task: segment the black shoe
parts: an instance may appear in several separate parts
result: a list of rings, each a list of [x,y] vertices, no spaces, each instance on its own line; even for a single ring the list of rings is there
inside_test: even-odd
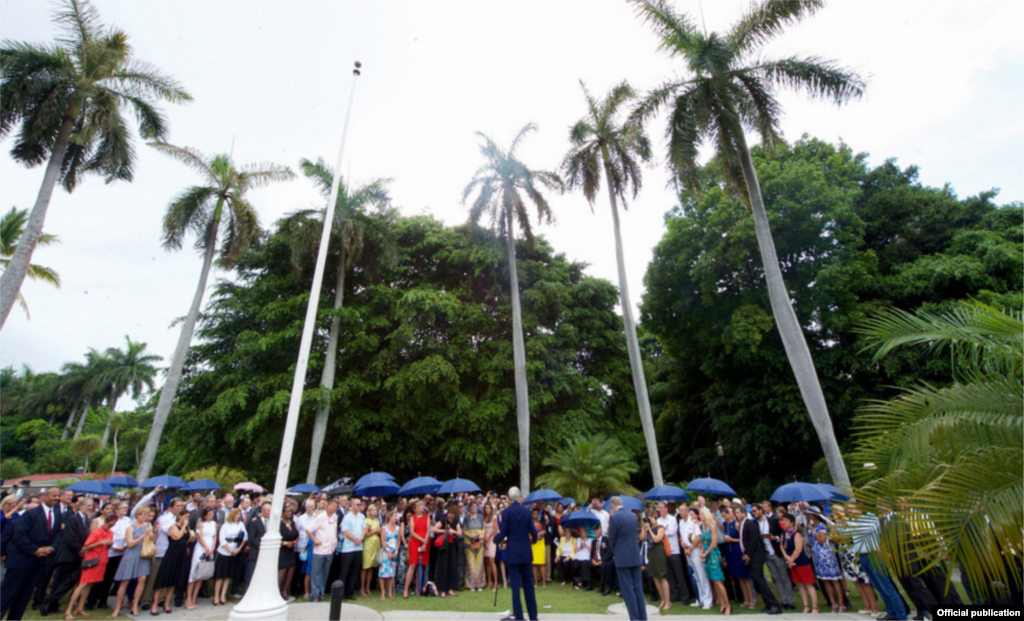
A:
[[[774,615],[782,614],[782,610],[780,607],[776,606],[772,607],[765,610],[765,614]]]
[[[582,590],[589,592],[594,590],[593,586],[592,585],[588,585],[585,589]]]
[[[606,588],[605,588],[600,591],[600,595],[603,596],[607,596],[610,594],[610,590]]]

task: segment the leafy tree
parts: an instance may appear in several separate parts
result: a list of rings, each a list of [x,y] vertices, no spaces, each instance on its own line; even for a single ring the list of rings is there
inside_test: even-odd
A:
[[[339,181],[339,190],[335,208],[331,242],[336,246],[338,266],[333,307],[335,311],[343,307],[345,288],[345,276],[348,270],[363,258],[365,247],[373,242],[383,249],[383,253],[366,253],[374,258],[393,259],[394,247],[388,227],[393,215],[385,212],[391,201],[387,193],[388,179],[375,179],[361,186],[350,189],[343,179]],[[307,477],[307,483],[315,483],[320,458],[330,414],[330,393],[334,386],[337,351],[339,347],[341,319],[336,313],[332,318],[321,381],[325,397],[317,410],[313,428],[311,456]],[[281,225],[291,240],[293,269],[300,273],[303,265],[314,261],[319,249],[325,210],[301,210],[290,215]],[[334,179],[334,173],[321,158],[315,163],[303,158],[299,167],[305,176],[313,181],[328,201]],[[370,206],[380,210],[376,215],[370,212]]]
[[[578,438],[567,447],[553,452],[542,464],[551,470],[537,478],[537,484],[585,502],[592,497],[610,492],[619,492],[632,495],[639,492],[627,483],[631,475],[639,470],[628,451],[616,440],[600,434],[587,438]]]
[[[163,115],[154,105],[154,101],[184,102],[192,99],[177,82],[147,63],[134,59],[126,32],[101,24],[99,13],[88,0],[66,0],[53,18],[61,33],[54,44],[45,45],[5,40],[0,49],[0,138],[4,138],[18,125],[18,132],[11,153],[15,160],[29,167],[48,162],[41,187],[16,248],[0,280],[0,327],[5,323],[31,265],[32,254],[41,236],[53,189],[59,181],[69,193],[77,186],[81,174],[102,173],[107,183],[117,180],[132,181],[135,158],[132,136],[122,112],[130,108],[138,121],[139,133],[145,139],[165,140],[168,128]]]
[[[5,480],[16,480],[31,474],[27,463],[21,459],[15,457],[0,459],[0,472]]]
[[[94,453],[102,449],[101,440],[98,436],[92,435],[85,435],[71,441],[69,448],[71,453],[85,459],[85,471],[88,472],[89,468],[89,456]]]
[[[194,149],[161,143],[150,143],[154,148],[180,161],[201,175],[205,185],[192,186],[177,196],[169,206],[163,223],[164,247],[169,250],[180,249],[186,235],[191,232],[197,235],[196,248],[203,256],[203,264],[197,288],[174,352],[160,396],[150,433],[139,467],[139,478],[149,478],[167,419],[173,404],[205,291],[207,281],[217,249],[218,237],[223,234],[218,263],[223,268],[231,268],[260,232],[256,212],[246,197],[247,191],[278,181],[290,180],[295,176],[287,167],[266,163],[236,168],[228,155],[219,155],[210,160]],[[222,234],[220,228],[222,219],[226,223]]]
[[[925,568],[948,559],[960,566],[978,592],[990,594],[993,582],[1021,585],[1020,569],[1014,562],[1004,562],[1004,555],[1024,544],[1021,528],[1024,518],[1024,411],[1024,324],[1019,311],[1002,312],[978,302],[940,313],[887,310],[866,319],[861,330],[876,348],[875,361],[900,348],[915,345],[952,361],[954,381],[946,386],[922,383],[904,390],[894,399],[869,403],[857,417],[855,463],[875,463],[875,469],[860,468],[857,473],[864,484],[854,495],[860,502],[899,509],[882,527],[881,540],[887,554],[882,555],[898,575],[910,575],[912,559]],[[932,535],[910,542],[924,528]]]
[[[582,189],[592,209],[601,184],[603,170],[611,206],[619,281],[620,300],[637,404],[651,462],[653,479],[657,487],[664,484],[643,365],[633,317],[633,309],[626,275],[617,201],[621,199],[624,210],[627,206],[626,195],[631,186],[634,199],[642,184],[640,163],[649,161],[651,154],[650,141],[638,124],[617,124],[621,108],[637,96],[632,88],[624,82],[612,89],[603,101],[597,101],[581,83],[588,106],[588,114],[570,129],[571,148],[562,165],[568,189]]]
[[[0,265],[6,270],[17,250],[19,241],[23,235],[28,217],[28,211],[12,207],[10,211],[0,219]],[[60,278],[58,273],[51,268],[33,264],[29,264],[26,274],[29,278],[49,283],[58,288],[60,287]],[[40,233],[36,241],[37,245],[50,245],[58,242],[57,236],[44,233]],[[19,290],[16,299],[30,319],[28,306]]]
[[[464,204],[475,192],[476,196],[470,209],[469,221],[476,226],[484,215],[488,215],[499,236],[505,236],[512,303],[512,335],[516,385],[516,404],[520,466],[520,483],[523,493],[528,493],[530,482],[530,409],[529,390],[526,375],[526,362],[515,248],[515,224],[520,225],[527,249],[533,246],[534,238],[527,211],[527,199],[536,206],[539,221],[551,221],[550,207],[537,185],[560,190],[562,182],[555,173],[530,169],[517,159],[515,153],[520,141],[527,133],[536,129],[536,125],[528,124],[516,135],[507,151],[502,149],[488,137],[478,132],[484,143],[480,150],[486,162],[475,174],[473,179],[464,191],[463,200]]]
[[[65,473],[72,472],[82,463],[69,449],[71,442],[54,439],[48,440],[36,440],[32,446],[31,470],[35,473]]]
[[[790,57],[770,60],[757,55],[766,43],[782,32],[786,26],[814,13],[823,4],[822,0],[760,0],[726,35],[701,33],[684,14],[677,13],[665,0],[634,0],[639,13],[661,39],[661,47],[672,56],[682,56],[690,76],[682,80],[674,79],[652,91],[633,113],[636,121],[646,121],[665,105],[671,106],[667,135],[669,142],[668,163],[677,180],[693,192],[703,188],[699,177],[698,150],[703,141],[712,141],[725,186],[747,203],[752,211],[772,312],[803,399],[835,481],[846,485],[849,481],[813,359],[782,274],[752,156],[743,131],[748,128],[759,133],[763,149],[771,153],[782,140],[778,124],[781,111],[775,93],[780,86],[801,89],[813,97],[842,104],[863,94],[863,83],[856,73],[816,57]]]
[[[204,468],[187,473],[183,478],[187,481],[206,480],[212,480],[219,484],[223,490],[231,490],[239,483],[254,479],[247,473],[229,468],[214,466],[215,467]]]

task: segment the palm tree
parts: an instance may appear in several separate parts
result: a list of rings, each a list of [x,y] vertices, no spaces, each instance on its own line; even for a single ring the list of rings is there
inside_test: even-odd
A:
[[[17,250],[18,244],[24,233],[28,215],[27,210],[19,210],[13,206],[10,211],[0,219],[0,265],[6,270]],[[49,283],[59,288],[61,284],[59,274],[51,268],[33,264],[29,264],[26,274],[29,278]],[[59,242],[57,236],[41,233],[37,239],[37,245],[47,246]],[[29,307],[19,290],[16,299],[30,319]]]
[[[84,365],[79,363],[66,363],[62,369],[64,373],[63,380],[58,390],[62,391],[69,396],[74,395],[74,406],[61,439],[66,439],[77,412],[81,412],[74,432],[73,439],[78,439],[81,434],[88,414],[94,402],[102,400],[105,387],[103,376],[109,369],[109,360],[104,354],[90,347]],[[83,406],[79,411],[79,404]]]
[[[923,384],[904,390],[891,401],[875,401],[863,408],[856,420],[856,463],[873,463],[876,468],[861,470],[859,479],[865,484],[853,494],[860,503],[899,509],[882,527],[880,538],[887,554],[882,555],[897,575],[910,575],[911,548],[922,568],[947,558],[959,565],[979,594],[991,593],[993,582],[1020,583],[1019,567],[1002,556],[1024,545],[1024,478],[1024,326],[1021,311],[1001,312],[980,303],[964,303],[946,313],[883,311],[865,321],[861,331],[877,349],[875,362],[897,348],[910,345],[928,348],[952,361],[953,383],[945,387]],[[909,545],[907,533],[919,534],[923,529],[930,534]]]
[[[661,48],[673,56],[682,56],[691,76],[683,80],[673,79],[648,94],[630,117],[637,122],[647,122],[662,106],[670,106],[667,136],[669,143],[668,164],[677,181],[693,192],[701,191],[697,150],[704,141],[712,141],[729,189],[752,208],[771,307],[785,350],[835,483],[848,485],[849,481],[811,355],[784,283],[758,181],[744,133],[747,127],[760,134],[762,148],[770,153],[782,139],[779,127],[780,108],[775,93],[780,86],[801,89],[813,97],[828,100],[840,105],[862,95],[864,84],[857,74],[821,58],[793,56],[774,60],[759,56],[760,49],[787,26],[810,15],[823,5],[823,0],[760,0],[726,35],[700,33],[685,15],[676,13],[666,0],[632,0],[643,18],[661,39]]]
[[[87,435],[74,439],[69,447],[69,451],[73,454],[85,458],[85,471],[88,472],[89,468],[89,456],[101,449],[101,443],[100,438],[94,435]]]
[[[153,105],[158,100],[179,103],[192,99],[177,82],[147,63],[135,60],[125,32],[101,24],[99,13],[88,0],[67,0],[53,19],[62,35],[51,45],[4,41],[0,50],[0,140],[19,124],[12,157],[30,168],[48,162],[41,187],[9,265],[0,278],[0,328],[5,323],[31,265],[32,254],[40,238],[52,194],[58,180],[69,193],[75,188],[82,174],[93,173],[103,174],[107,183],[117,180],[132,181],[135,158],[132,136],[123,112],[130,107],[137,121],[139,134],[146,139],[165,139],[168,128],[162,112]]]
[[[108,429],[114,429],[113,444],[113,457],[110,476],[113,476],[116,471],[116,467],[118,458],[118,435],[125,422],[124,416],[111,411],[110,417],[108,420]]]
[[[294,176],[288,167],[265,163],[236,168],[229,155],[218,155],[210,160],[194,149],[161,143],[150,143],[153,147],[187,165],[203,177],[204,184],[190,187],[177,196],[168,207],[163,224],[163,246],[169,250],[180,250],[187,232],[197,234],[195,248],[203,254],[203,264],[197,288],[183,325],[159,399],[153,422],[139,468],[139,477],[148,478],[176,393],[206,287],[207,280],[216,254],[221,222],[226,221],[217,264],[223,268],[231,268],[260,233],[255,209],[246,199],[246,191],[277,181],[291,180]]]
[[[80,405],[88,398],[86,387],[89,382],[90,377],[87,365],[75,362],[69,362],[61,367],[62,374],[60,383],[58,387],[58,394],[72,404],[71,410],[61,439],[66,440],[80,410]]]
[[[368,239],[372,237],[379,242],[385,259],[389,261],[395,255],[395,245],[389,231],[387,213],[384,219],[374,217],[367,210],[371,205],[383,211],[391,203],[386,189],[390,179],[376,179],[350,190],[342,178],[339,184],[331,241],[336,247],[338,255],[338,266],[334,305],[335,312],[343,306],[345,279],[348,268],[361,259]],[[333,389],[341,320],[336,313],[332,318],[321,381],[322,397],[314,419],[310,463],[307,473],[307,483],[315,483],[319,461],[325,439],[330,412],[330,394]],[[318,253],[323,221],[323,210],[300,210],[288,216],[280,228],[287,233],[292,252],[293,270],[300,274],[305,261]],[[314,163],[307,159],[300,160],[300,171],[314,182],[326,199],[330,197],[334,174],[321,157]]]
[[[626,195],[631,186],[634,199],[643,183],[639,161],[646,162],[651,159],[651,143],[638,123],[617,124],[618,115],[623,105],[636,97],[635,91],[625,82],[614,87],[603,101],[598,102],[581,83],[588,106],[588,114],[570,129],[571,148],[562,165],[567,188],[582,190],[592,209],[601,185],[603,171],[611,206],[619,281],[620,300],[636,398],[655,485],[660,486],[664,484],[647,387],[633,315],[625,267],[617,200],[622,200],[623,209],[627,208]]]
[[[529,471],[529,440],[530,418],[525,356],[515,248],[515,223],[521,228],[527,250],[533,248],[534,237],[524,196],[535,205],[539,222],[551,221],[550,207],[537,187],[538,183],[561,192],[562,182],[555,172],[531,170],[517,159],[515,152],[521,140],[528,132],[536,130],[536,126],[531,123],[521,129],[506,152],[486,136],[476,132],[485,142],[480,148],[486,162],[476,173],[464,191],[463,205],[475,191],[477,195],[469,211],[470,223],[477,224],[486,212],[499,235],[505,236],[510,276],[510,292],[512,305],[513,351],[519,445],[521,487],[524,494],[528,493],[530,484]]]
[[[630,475],[640,470],[630,453],[615,439],[601,433],[589,438],[580,437],[567,447],[557,450],[544,460],[543,465],[551,469],[536,480],[537,484],[574,498],[582,504],[595,495],[613,492],[633,495],[639,492],[628,484]]]
[[[154,380],[157,370],[152,364],[161,360],[160,356],[145,353],[146,343],[134,342],[126,335],[127,351],[116,348],[108,348],[105,353],[106,362],[104,371],[100,380],[104,386],[103,391],[110,413],[101,440],[101,449],[106,447],[112,422],[120,396],[129,391],[133,399],[138,399],[147,388],[151,393],[154,389]]]

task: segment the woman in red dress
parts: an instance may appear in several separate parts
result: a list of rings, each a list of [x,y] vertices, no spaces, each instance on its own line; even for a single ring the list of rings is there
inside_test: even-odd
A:
[[[430,517],[427,513],[425,503],[422,499],[416,502],[416,513],[411,520],[412,531],[409,541],[409,548],[408,567],[403,598],[407,599],[410,585],[420,567],[427,569],[429,562],[429,533],[432,525]]]
[[[76,613],[80,615],[84,614],[84,605],[93,584],[103,582],[108,559],[108,549],[113,543],[113,534],[111,528],[119,519],[116,514],[110,513],[106,517],[102,526],[92,531],[88,537],[82,549],[84,555],[82,564],[88,564],[95,559],[99,563],[82,571],[81,577],[70,598],[63,618],[67,621],[75,621],[72,612],[77,602],[78,607]]]

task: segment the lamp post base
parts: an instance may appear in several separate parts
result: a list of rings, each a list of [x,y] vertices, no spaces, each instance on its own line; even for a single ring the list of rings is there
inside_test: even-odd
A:
[[[236,621],[272,620],[279,621],[288,621],[288,604],[281,596],[278,584],[278,562],[281,540],[280,533],[276,531],[266,533],[262,539],[256,567],[253,574],[251,583],[247,585],[244,597],[230,612],[229,619]]]

